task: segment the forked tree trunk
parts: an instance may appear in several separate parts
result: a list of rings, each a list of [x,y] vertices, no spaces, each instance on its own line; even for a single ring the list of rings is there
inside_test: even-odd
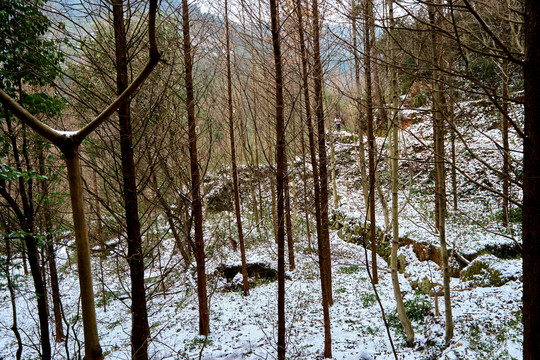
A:
[[[231,161],[235,212],[239,242],[241,254],[242,273],[243,283],[243,292],[244,296],[249,296],[249,288],[247,270],[245,248],[241,216],[241,210],[238,179],[238,173],[236,159],[236,153],[234,127],[232,92],[232,79],[231,70],[230,47],[230,39],[228,13],[228,1],[225,0],[225,15],[226,37],[226,52],[227,74],[227,87],[228,105],[229,127],[229,131],[231,151]]]
[[[525,104],[524,176],[523,192],[524,196],[523,213],[523,317],[524,331],[523,354],[524,360],[530,360],[537,359],[540,352],[540,292],[538,288],[540,281],[540,267],[537,262],[540,257],[540,228],[537,223],[540,218],[540,2],[535,0],[525,0],[525,55],[524,70]]]
[[[197,283],[199,307],[199,331],[200,335],[208,336],[210,332],[209,319],[209,312],[207,298],[207,285],[205,267],[205,254],[203,234],[202,200],[200,193],[200,177],[197,150],[197,138],[195,112],[195,103],[193,86],[192,61],[192,51],[190,35],[189,15],[188,0],[182,0],[182,12],[183,42],[187,109],[190,162],[191,172],[191,189],[192,203],[195,232],[195,247],[194,252],[197,265]]]
[[[278,227],[277,232],[278,254],[278,337],[277,342],[278,360],[285,360],[286,349],[285,326],[285,228],[285,185],[287,170],[284,125],[284,118],[283,114],[284,108],[282,66],[281,60],[279,11],[278,0],[270,0],[271,24],[272,43],[274,55],[276,92],[275,100],[276,106],[275,124],[276,134],[276,177],[277,211]]]
[[[92,281],[89,244],[84,205],[80,164],[78,149],[79,145],[117,110],[121,104],[131,96],[149,76],[159,61],[160,57],[155,36],[155,24],[157,8],[157,0],[150,0],[148,20],[149,60],[143,69],[123,93],[115,99],[98,115],[83,128],[68,135],[55,130],[44,124],[32,115],[8,95],[0,89],[0,101],[22,121],[29,126],[37,133],[45,138],[58,147],[64,155],[66,163],[77,253],[78,269],[82,308],[84,336],[85,360],[102,360],[103,356],[98,337]]]

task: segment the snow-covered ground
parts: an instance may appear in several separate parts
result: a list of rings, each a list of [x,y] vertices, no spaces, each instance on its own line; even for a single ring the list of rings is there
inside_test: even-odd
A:
[[[418,261],[410,245],[400,249],[408,263],[403,274],[399,274],[402,294],[409,309],[414,312],[415,346],[408,348],[397,318],[389,267],[379,256],[379,283],[375,288],[371,285],[365,259],[371,259],[371,252],[361,246],[345,242],[337,236],[337,231],[331,231],[332,268],[334,304],[331,309],[333,355],[335,359],[393,359],[391,340],[400,359],[518,359],[522,357],[522,331],[521,316],[522,302],[521,259],[491,259],[502,275],[516,279],[497,287],[481,287],[473,281],[451,278],[452,311],[455,327],[453,339],[447,347],[444,343],[445,300],[417,293],[411,284],[427,278],[433,283],[442,284],[441,270],[434,261]],[[195,272],[193,266],[185,270],[178,254],[170,254],[174,240],[167,238],[160,245],[160,261],[154,262],[147,272],[149,296],[148,307],[152,339],[149,351],[152,359],[276,359],[277,319],[277,282],[260,281],[247,298],[238,291],[226,291],[230,284],[216,272],[220,264],[239,264],[240,256],[227,245],[229,213],[212,214],[206,222],[205,237],[210,247],[208,262],[211,334],[206,341],[198,335],[198,317]],[[319,359],[322,355],[324,338],[319,273],[316,254],[308,249],[303,216],[298,213],[296,230],[296,270],[287,272],[287,356],[291,359]],[[429,121],[418,121],[402,132],[402,145],[407,145],[401,156],[400,236],[431,244],[438,244],[438,236],[430,212],[433,206],[428,171],[429,148],[432,131]],[[512,233],[500,227],[495,216],[500,207],[500,200],[458,174],[459,207],[457,212],[449,206],[447,233],[449,248],[466,255],[474,254],[490,245],[513,243],[521,238],[519,224],[513,224]],[[100,298],[101,285],[97,259],[94,264],[97,307],[100,340],[107,359],[128,359],[130,355],[130,337],[131,319],[127,291],[129,284],[125,261],[112,255],[105,261],[105,285],[110,298],[105,309]],[[499,169],[502,162],[493,143],[501,141],[500,130],[468,126],[480,122],[479,110],[471,104],[462,105],[467,111],[459,125],[472,150],[457,141],[458,165],[475,180],[488,181],[490,186],[500,191],[501,181],[473,157],[462,155],[467,151],[475,151],[482,160]],[[66,321],[69,326],[68,343],[54,343],[54,359],[76,358],[83,340],[79,306],[78,281],[74,264],[69,265],[66,247],[58,247],[61,292]],[[25,346],[22,358],[37,358],[38,335],[37,314],[30,277],[20,277],[18,281],[17,297],[18,319]],[[340,211],[355,218],[365,218],[364,202],[352,164],[338,169],[339,179]],[[275,268],[277,248],[270,231],[253,230],[253,224],[246,220],[248,262],[264,262]],[[12,314],[8,291],[2,286],[0,294],[0,358],[15,358],[16,341],[11,330]],[[355,145],[335,143],[338,157],[349,155],[355,161]],[[519,139],[510,134],[515,161],[521,161]],[[377,225],[384,229],[384,215],[378,210]],[[390,329],[391,341],[387,333],[382,309]],[[410,166],[420,169],[409,176]],[[522,198],[519,190],[514,188],[516,199]],[[414,155],[416,165],[407,164]],[[386,166],[383,158],[380,165],[383,170]],[[452,189],[449,178],[446,189]],[[384,189],[386,179],[381,174]],[[436,314],[436,301],[440,315]]]

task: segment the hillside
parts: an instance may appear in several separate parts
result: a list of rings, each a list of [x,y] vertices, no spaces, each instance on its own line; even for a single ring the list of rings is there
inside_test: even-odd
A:
[[[452,208],[452,166],[447,164],[447,186],[448,196],[447,233],[452,265],[452,304],[455,327],[454,338],[448,347],[444,347],[444,300],[438,295],[442,282],[437,233],[433,218],[432,129],[428,112],[421,109],[407,110],[400,138],[400,230],[401,288],[416,334],[415,346],[408,349],[397,315],[387,257],[388,229],[379,199],[377,221],[382,242],[378,257],[380,282],[374,292],[366,266],[372,252],[362,246],[361,234],[367,223],[357,163],[359,144],[356,136],[345,131],[334,134],[339,207],[331,210],[331,239],[334,303],[331,311],[334,359],[394,359],[382,311],[399,359],[518,359],[522,357],[522,301],[521,228],[519,210],[514,210],[514,221],[507,230],[501,226],[501,199],[489,189],[501,192],[502,185],[496,171],[502,168],[500,145],[502,140],[495,109],[484,101],[459,103],[456,124],[456,176],[458,209]],[[195,266],[184,268],[165,220],[158,218],[148,246],[147,283],[149,298],[148,305],[152,339],[149,352],[154,359],[275,359],[277,287],[272,269],[276,268],[276,245],[273,238],[268,173],[263,171],[263,195],[267,200],[266,215],[259,225],[254,223],[249,201],[249,187],[255,181],[241,172],[248,262],[262,264],[253,271],[251,296],[244,298],[239,290],[239,275],[228,281],[224,274],[224,267],[240,264],[240,254],[231,248],[229,236],[235,237],[233,214],[220,208],[210,213],[204,224],[208,261],[211,334],[206,341],[197,335],[198,321]],[[287,272],[287,354],[290,359],[320,359],[323,343],[322,312],[317,254],[308,246],[303,201],[302,159],[297,159],[291,170],[295,177],[295,232],[296,270]],[[103,281],[106,291],[105,300],[96,294],[99,333],[107,359],[129,359],[130,353],[129,281],[127,263],[114,254],[125,254],[124,244],[116,239],[115,246],[103,264],[103,274],[96,256],[94,264],[95,292],[99,295]],[[76,358],[81,349],[82,331],[74,250],[70,239],[57,247],[62,299],[69,334],[67,343],[54,343],[54,359]],[[21,276],[18,280],[17,296],[18,316],[27,358],[37,358],[38,330],[31,279]],[[0,358],[14,358],[16,341],[11,330],[12,316],[8,293],[2,279],[0,311]],[[389,201],[386,138],[381,136],[376,139],[381,152],[378,159],[379,180],[384,197]],[[208,181],[209,195],[227,199],[227,184],[222,174],[210,174]],[[510,139],[513,160],[518,165],[522,161],[521,140],[511,132]],[[522,109],[516,108],[512,115],[517,123],[522,123]],[[514,185],[513,197],[521,203],[522,191]],[[452,153],[448,136],[446,154]],[[514,171],[519,176],[521,166],[516,165]],[[316,249],[314,236],[311,242]]]

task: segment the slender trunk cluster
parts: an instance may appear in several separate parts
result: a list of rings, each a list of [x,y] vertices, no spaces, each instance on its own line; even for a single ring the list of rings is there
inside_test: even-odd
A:
[[[231,151],[231,162],[234,198],[235,212],[241,256],[242,267],[243,289],[244,296],[249,296],[249,288],[247,270],[245,248],[243,231],[241,219],[241,211],[238,178],[238,173],[236,159],[236,153],[234,129],[233,104],[232,95],[232,84],[230,46],[230,38],[228,14],[228,1],[225,0],[225,14],[226,36],[227,81],[228,110],[229,122],[229,131]]]

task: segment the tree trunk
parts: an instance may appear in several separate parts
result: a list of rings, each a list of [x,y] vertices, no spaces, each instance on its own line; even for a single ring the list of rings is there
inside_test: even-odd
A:
[[[103,303],[103,308],[105,313],[107,310],[107,302],[105,284],[103,262],[106,257],[106,251],[105,240],[103,234],[103,229],[101,217],[101,209],[99,197],[99,191],[97,179],[97,171],[93,171],[94,192],[95,198],[95,206],[97,229],[97,235],[101,253],[99,257],[99,267],[101,282],[101,295]]]
[[[399,247],[398,189],[399,183],[398,165],[399,151],[398,133],[399,123],[399,114],[397,69],[393,65],[390,69],[391,73],[392,103],[393,110],[391,126],[392,126],[391,139],[391,162],[392,210],[392,238],[391,261],[391,274],[395,300],[400,321],[405,331],[408,346],[412,347],[414,343],[414,331],[405,309],[399,283],[397,254]],[[393,9],[393,0],[388,0],[388,10],[390,25],[390,31],[394,34],[395,28]],[[395,61],[395,48],[394,44],[390,44],[390,61]]]
[[[103,355],[98,336],[91,269],[89,241],[87,224],[86,222],[82,186],[82,178],[80,166],[78,148],[76,145],[62,147],[61,149],[64,154],[67,168],[69,187],[76,242],[78,271],[81,296],[84,336],[85,360],[99,360],[103,359]]]
[[[330,317],[329,308],[332,303],[332,290],[331,267],[329,235],[328,208],[328,183],[327,170],[326,147],[324,115],[322,86],[323,88],[323,76],[320,52],[320,40],[319,9],[317,0],[313,0],[312,4],[313,28],[314,70],[315,111],[317,119],[319,154],[320,207],[320,235],[318,241],[323,303],[324,330],[325,334],[324,351],[325,358],[332,358],[332,353],[331,338]]]
[[[61,304],[55,254],[54,247],[54,241],[52,233],[51,209],[48,202],[49,194],[48,188],[49,184],[49,180],[43,180],[41,183],[43,198],[46,200],[43,206],[46,237],[47,262],[49,269],[49,274],[50,278],[53,303],[53,311],[55,323],[55,330],[56,334],[55,339],[58,343],[64,341],[63,322],[61,312]],[[40,175],[45,176],[45,154],[43,148],[39,155],[39,171]]]
[[[285,176],[285,213],[287,240],[288,254],[289,266],[289,270],[295,270],[295,265],[294,242],[293,231],[292,212],[290,190],[290,186],[288,173]],[[285,162],[287,161],[285,158]]]
[[[31,235],[33,229],[27,226],[26,231],[27,233],[24,237],[28,255],[28,259],[32,276],[34,282],[38,311],[40,327],[40,335],[42,351],[41,355],[42,359],[51,359],[51,347],[49,335],[48,312],[45,296],[45,285],[42,277],[41,268],[39,264],[39,256],[35,237]]]
[[[20,360],[22,356],[23,345],[18,325],[17,311],[15,290],[15,286],[12,279],[10,267],[12,266],[11,259],[11,240],[8,235],[4,238],[6,250],[5,275],[7,281],[7,285],[10,296],[10,300],[12,311],[13,319],[11,328],[17,341],[16,359]]]
[[[234,129],[233,104],[232,97],[232,83],[230,51],[230,39],[228,13],[228,1],[225,0],[225,15],[226,37],[227,86],[228,104],[229,129],[231,152],[231,161],[234,198],[235,211],[239,243],[241,252],[242,273],[243,283],[243,292],[244,296],[249,296],[249,288],[247,270],[245,248],[242,225],[241,218],[241,210],[238,179],[238,173],[236,159],[236,153]]]
[[[305,126],[304,121],[301,117],[301,148],[302,156],[303,184],[304,208],[306,227],[306,234],[308,242],[308,251],[311,252],[312,250],[311,235],[311,228],[309,215],[311,211],[311,206],[310,208],[311,200],[311,195],[308,189],[307,180],[308,178],[306,166],[307,158],[305,146]],[[301,40],[303,42],[303,35]]]
[[[184,61],[185,71],[186,97],[188,121],[189,150],[190,156],[191,178],[191,189],[193,213],[195,230],[195,247],[194,252],[197,265],[197,281],[199,308],[199,331],[200,335],[206,336],[210,334],[209,317],[209,313],[207,299],[207,285],[205,267],[205,254],[203,234],[202,200],[200,193],[200,179],[197,150],[197,138],[195,112],[195,103],[193,86],[192,61],[189,17],[188,0],[182,0],[183,39]]]
[[[270,0],[272,42],[274,55],[275,69],[276,95],[276,113],[275,117],[276,135],[276,181],[277,203],[277,211],[278,227],[277,232],[278,254],[278,338],[277,342],[278,360],[284,360],[286,352],[285,315],[285,211],[285,185],[287,170],[284,125],[285,125],[283,113],[284,108],[283,91],[282,65],[281,60],[279,10],[277,0]]]
[[[123,185],[123,197],[126,216],[126,222],[128,249],[128,261],[130,269],[132,308],[131,306],[132,320],[131,346],[133,359],[142,360],[148,360],[148,341],[150,334],[147,311],[144,277],[144,267],[141,232],[138,210],[136,173],[132,140],[131,110],[129,99],[118,108],[118,114],[120,126],[120,139]],[[129,86],[128,73],[127,35],[124,24],[123,0],[113,1],[113,12],[116,50],[117,94],[119,95]]]
[[[540,292],[538,288],[540,281],[540,268],[537,263],[540,258],[540,228],[537,223],[540,216],[540,2],[533,0],[525,0],[525,51],[524,74],[525,96],[525,128],[524,151],[524,177],[523,192],[524,196],[523,211],[523,317],[524,331],[523,356],[524,360],[532,360],[537,358],[540,353]]]
[[[505,228],[509,227],[509,209],[510,187],[510,183],[509,179],[510,173],[510,154],[508,132],[508,97],[508,67],[509,63],[507,59],[502,59],[502,106],[503,114],[501,115],[502,119],[502,125],[503,155],[503,167],[502,171],[503,175],[503,216],[502,223]]]
[[[306,125],[308,137],[310,154],[310,159],[312,167],[312,174],[314,185],[314,199],[315,207],[316,229],[318,243],[320,243],[321,236],[320,197],[319,175],[316,154],[316,149],[315,138],[313,130],[309,87],[307,51],[305,43],[301,0],[295,0],[295,9],[297,13],[301,60],[302,64],[302,87],[304,99],[304,104],[306,115]],[[303,181],[306,182],[307,178]]]
[[[376,234],[375,211],[375,158],[375,146],[373,110],[372,89],[371,60],[371,34],[372,10],[372,4],[370,0],[364,0],[364,18],[365,22],[364,27],[365,57],[364,68],[365,66],[366,90],[367,122],[368,138],[368,156],[369,178],[369,208],[370,230],[370,238],[371,242],[373,283],[378,284],[377,256],[376,247]]]
[[[440,39],[436,32],[439,22],[440,15],[436,13],[434,1],[428,3],[428,8],[431,28],[433,72],[432,86],[433,96],[434,139],[435,149],[435,167],[436,187],[435,191],[436,199],[438,227],[440,242],[443,272],[443,282],[445,306],[445,338],[447,345],[453,336],[453,325],[450,290],[450,282],[449,257],[446,245],[445,232],[446,193],[445,188],[444,142],[444,117],[442,103],[442,93],[441,86],[442,74],[440,69],[441,63],[440,58],[441,44]]]
[[[451,154],[451,161],[452,165],[451,176],[452,186],[453,204],[453,208],[454,212],[457,212],[458,206],[457,177],[457,173],[456,168],[457,165],[456,160],[456,146],[455,139],[456,141],[455,122],[455,106],[453,86],[454,85],[450,84],[450,98],[449,111],[450,115],[449,120],[450,124]]]

